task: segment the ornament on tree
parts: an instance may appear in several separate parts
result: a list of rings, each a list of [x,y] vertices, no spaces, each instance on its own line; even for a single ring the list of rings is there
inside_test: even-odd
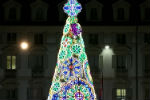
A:
[[[61,41],[61,43],[57,59],[57,62],[53,78],[51,87],[49,91],[49,93],[48,100],[96,100],[96,96],[93,84],[93,81],[90,72],[90,68],[88,62],[87,56],[85,50],[84,42],[82,36],[82,30],[77,18],[78,13],[81,12],[82,7],[81,6],[76,0],[68,0],[64,7],[64,11],[68,14],[68,19],[67,17],[66,23],[63,30],[63,35]]]

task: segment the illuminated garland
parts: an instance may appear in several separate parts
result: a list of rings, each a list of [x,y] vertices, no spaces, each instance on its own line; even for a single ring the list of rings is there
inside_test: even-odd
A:
[[[67,0],[69,1],[65,4],[64,9],[65,13],[67,13],[69,17],[67,18],[66,23],[63,30],[63,35],[61,41],[60,49],[58,54],[57,63],[54,74],[51,87],[49,91],[49,93],[48,100],[96,100],[95,89],[94,91],[93,81],[91,76],[87,58],[85,51],[84,40],[83,42],[82,33],[81,35],[82,31],[80,24],[78,22],[77,16],[78,14],[81,10],[82,9],[80,4],[75,0]]]

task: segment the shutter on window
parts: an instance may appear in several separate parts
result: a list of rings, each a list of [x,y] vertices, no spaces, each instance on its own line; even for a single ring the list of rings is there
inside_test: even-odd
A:
[[[21,56],[20,55],[16,55],[16,69],[19,69],[21,66]]]
[[[31,99],[31,88],[28,88],[27,91],[27,98],[30,99]]]
[[[28,67],[31,68],[32,68],[31,65],[32,67],[31,55],[29,55],[28,62]]]
[[[145,57],[146,57],[143,53],[142,57],[143,59],[142,60],[142,64],[143,66],[142,67],[145,72]]]
[[[92,58],[91,57],[93,56],[89,55],[88,57],[88,61],[90,66],[90,70],[92,67],[91,68],[92,65]]]
[[[34,59],[34,55],[30,55],[29,58],[29,66],[31,69],[34,68],[35,63]]]
[[[99,66],[100,70],[103,70],[103,56],[99,56]]]
[[[131,100],[132,98],[132,88],[128,88],[127,91],[127,96],[128,100]]]
[[[116,63],[116,55],[112,55],[112,68],[116,68],[117,64]]]
[[[115,44],[117,44],[117,35],[116,34],[112,34],[112,37],[114,38],[109,38],[113,40],[111,41]]]
[[[44,68],[48,68],[48,55],[44,55],[43,58],[43,64]]]
[[[94,62],[93,64],[94,59],[92,55],[88,56],[89,61],[88,59],[89,62],[90,70],[92,73],[94,70],[93,66],[94,68]]]
[[[35,69],[37,68],[35,67],[38,67],[40,62],[39,62],[38,58],[39,60],[39,56],[35,55],[33,55],[32,62],[33,63],[32,68]]]
[[[7,69],[7,56],[5,55],[2,56],[3,60],[2,58],[3,63],[2,67],[3,66],[2,68]]]
[[[112,91],[112,100],[115,100],[116,96],[116,88],[113,88]]]
[[[96,72],[99,72],[100,71],[99,64],[99,56],[97,55],[95,55],[95,65],[96,69],[95,67]]]
[[[126,58],[126,65],[127,69],[132,67],[132,55],[127,55]]]
[[[34,62],[38,62],[35,64],[35,67],[40,68],[42,67],[42,56],[40,55],[38,55],[34,57]],[[35,61],[35,59],[36,59],[36,60]]]
[[[2,55],[0,53],[0,69],[4,68],[3,67],[2,64],[3,66],[2,62],[3,63],[2,59]]]
[[[7,64],[6,65],[6,60],[4,56],[4,55],[1,54],[0,57],[0,67],[1,69],[5,69],[5,67]]]
[[[7,91],[6,90],[2,88],[1,90],[0,88],[0,99],[6,99],[7,97]]]

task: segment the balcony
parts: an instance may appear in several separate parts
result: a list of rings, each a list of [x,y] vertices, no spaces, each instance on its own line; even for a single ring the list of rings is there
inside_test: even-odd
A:
[[[15,70],[6,70],[5,73],[5,77],[10,78],[16,78],[17,71]]]
[[[127,69],[124,67],[120,67],[115,69],[115,73],[116,77],[128,77],[128,69]]]
[[[42,67],[38,66],[37,66],[33,68],[32,71],[32,77],[37,78],[43,77],[43,75],[44,71]]]
[[[145,78],[149,78],[150,76],[150,69],[145,69],[144,72],[144,76]],[[149,68],[150,68],[150,67],[146,67]]]

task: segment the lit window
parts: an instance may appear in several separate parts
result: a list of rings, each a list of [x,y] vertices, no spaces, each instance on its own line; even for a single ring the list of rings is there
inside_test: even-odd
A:
[[[126,89],[116,89],[116,99],[119,100],[125,100],[126,98]]]
[[[7,70],[15,70],[16,68],[16,56],[7,56]]]

